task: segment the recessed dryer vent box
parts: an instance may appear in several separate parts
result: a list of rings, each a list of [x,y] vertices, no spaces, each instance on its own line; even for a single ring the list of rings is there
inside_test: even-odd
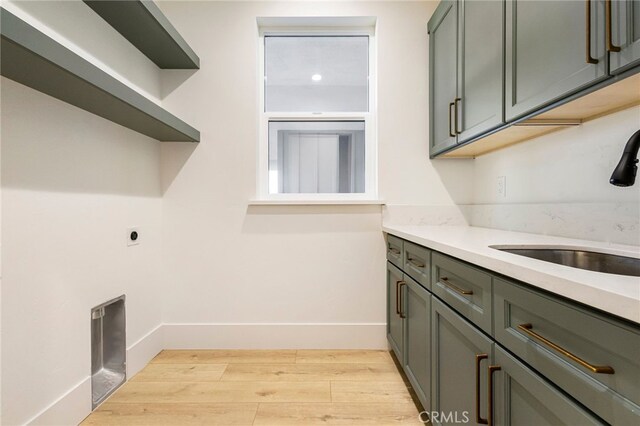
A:
[[[125,294],[96,307],[91,310],[91,374],[92,396],[92,408],[94,409],[126,381],[126,328],[125,305]]]

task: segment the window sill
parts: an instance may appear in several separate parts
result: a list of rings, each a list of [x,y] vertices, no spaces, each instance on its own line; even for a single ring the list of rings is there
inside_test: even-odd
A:
[[[270,200],[249,200],[248,205],[251,206],[262,206],[273,205],[277,206],[288,205],[384,205],[386,204],[384,200],[374,199],[354,199],[350,200],[344,199],[332,199],[323,200],[325,199],[291,200],[278,199]]]

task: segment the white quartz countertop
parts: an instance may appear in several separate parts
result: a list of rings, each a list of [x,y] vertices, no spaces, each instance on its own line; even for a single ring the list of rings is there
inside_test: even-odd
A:
[[[466,226],[437,226],[395,225],[382,225],[385,232],[498,273],[627,319],[640,324],[640,277],[622,276],[579,269],[547,262],[493,249],[492,245],[502,245],[514,248],[518,246],[551,246],[555,248],[563,247],[640,258],[640,247],[612,244],[559,237]]]

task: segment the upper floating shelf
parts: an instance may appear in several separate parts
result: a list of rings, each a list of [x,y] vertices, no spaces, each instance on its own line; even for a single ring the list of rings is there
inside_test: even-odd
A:
[[[153,1],[146,0],[115,1],[111,0],[82,0],[93,10],[160,68],[165,69],[199,69],[199,58]]]
[[[199,131],[187,124],[158,105],[14,15],[0,7],[0,30],[1,40],[0,71],[1,75],[140,133],[161,141],[174,141],[197,142],[201,139]]]

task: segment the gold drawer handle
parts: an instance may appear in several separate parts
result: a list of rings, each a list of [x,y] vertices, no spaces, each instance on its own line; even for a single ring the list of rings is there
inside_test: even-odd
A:
[[[406,260],[414,266],[418,268],[424,268],[426,265],[423,263],[417,261],[417,260],[413,258],[409,258]]]
[[[533,331],[533,326],[529,323],[518,325],[518,329],[530,336],[540,341],[549,347],[559,352],[568,358],[584,367],[594,373],[607,374],[614,374],[614,369],[609,366],[595,366],[585,361],[572,353],[552,342],[544,337]]]
[[[459,103],[461,100],[461,98],[456,98],[454,101],[454,133],[457,135],[461,134],[461,132],[458,128],[459,116],[458,118],[459,110]]]
[[[389,248],[388,251],[389,252],[394,255],[400,255],[400,253],[401,253],[399,249],[393,248]]]
[[[445,276],[440,278],[440,282],[445,286],[449,288],[462,295],[468,296],[469,295],[473,295],[473,291],[471,290],[464,289],[455,285],[450,281],[448,277]]]
[[[586,62],[590,64],[598,64],[599,61],[591,56],[591,0],[586,0]]]
[[[611,0],[605,0],[605,29],[606,37],[607,51],[612,52],[621,52],[621,47],[613,44],[612,37],[612,17]]]
[[[401,281],[396,281],[396,313],[399,317],[403,319],[406,318],[406,317],[403,311],[402,302],[402,286],[406,285],[405,281],[399,280]]]
[[[488,420],[481,417],[480,412],[480,365],[481,361],[488,358],[488,354],[483,353],[481,354],[476,354],[475,357],[476,379],[475,384],[476,384],[475,395],[476,423],[481,424],[488,424]]]
[[[452,122],[452,107],[454,107],[454,102],[450,103],[449,104],[449,136],[452,137],[456,137],[455,130],[452,133],[452,126],[451,128]]]

